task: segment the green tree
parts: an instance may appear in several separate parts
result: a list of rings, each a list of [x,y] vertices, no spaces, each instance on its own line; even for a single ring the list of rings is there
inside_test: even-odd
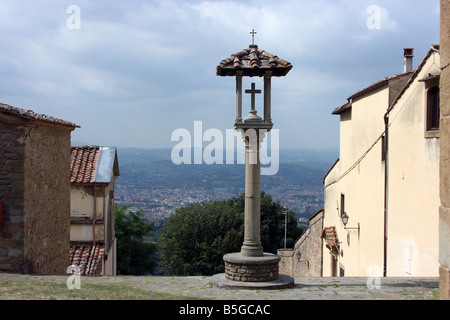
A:
[[[121,207],[115,206],[115,227],[117,238],[117,273],[123,275],[142,275],[152,273],[157,264],[149,256],[156,251],[156,245],[152,243],[145,243],[144,238],[149,235],[153,228],[153,223],[146,221],[142,209],[135,212],[129,210],[127,206]]]
[[[240,251],[244,236],[244,224],[245,196],[243,195],[226,200],[193,205],[179,209],[167,221],[161,232],[158,242],[158,249],[161,265],[166,273],[180,275],[210,275],[224,271],[223,254]],[[276,253],[277,249],[284,246],[284,219],[283,209],[279,202],[273,203],[271,196],[261,193],[261,241],[265,252]],[[302,232],[297,226],[293,213],[288,210],[288,245],[292,243]]]

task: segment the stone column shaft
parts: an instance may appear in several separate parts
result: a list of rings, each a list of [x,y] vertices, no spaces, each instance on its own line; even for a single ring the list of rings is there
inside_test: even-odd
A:
[[[264,122],[267,123],[272,123],[271,118],[271,80],[272,72],[267,70],[264,76]]]
[[[246,137],[246,148],[245,201],[245,217],[244,238],[244,242],[240,253],[244,256],[256,257],[257,256],[263,256],[263,249],[260,238],[260,160],[259,153],[260,145],[258,137],[258,130],[256,130],[256,139],[252,139],[252,137]]]
[[[242,82],[243,72],[239,70],[236,74],[236,123],[241,123],[242,121]]]

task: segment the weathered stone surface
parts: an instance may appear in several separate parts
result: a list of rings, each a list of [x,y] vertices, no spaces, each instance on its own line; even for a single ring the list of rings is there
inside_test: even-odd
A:
[[[439,261],[440,265],[445,268],[450,269],[450,245],[448,239],[450,239],[450,209],[440,205],[439,220],[439,253],[440,251]]]
[[[3,203],[4,213],[4,225],[0,229],[0,271],[5,271],[47,274],[65,274],[68,258],[67,254],[70,243],[70,133],[71,129],[48,125],[39,125],[28,127],[20,124],[14,125],[0,122],[0,143],[2,147],[0,159],[0,199]]]
[[[324,214],[323,210],[320,210],[310,218],[309,226],[295,243],[293,249],[279,249],[277,253],[281,258],[279,268],[279,272],[295,277],[318,277],[322,276],[322,240],[321,236],[323,231],[323,220]]]
[[[447,207],[450,207],[450,174],[449,176],[450,168],[450,116],[441,118],[440,131],[440,192],[441,204]]]
[[[294,280],[292,277],[285,275],[280,275],[276,280],[268,281],[261,281],[253,282],[248,279],[238,281],[231,279],[227,278],[225,274],[217,274],[211,277],[210,282],[213,286],[217,288],[232,289],[246,289],[267,290],[284,289],[293,288],[295,285]]]
[[[71,147],[70,142],[70,131],[51,127],[41,127],[34,130],[25,145],[25,158],[24,162],[25,176],[24,182],[25,186],[24,212],[25,222],[25,257],[30,260],[34,273],[65,273],[68,259],[67,253],[70,246],[70,154]]]
[[[0,146],[2,146],[2,153],[0,159],[0,198],[3,203],[3,227],[0,228],[1,232],[0,237],[0,250],[2,258],[0,261],[0,271],[21,271],[21,263],[17,261],[16,256],[23,255],[23,237],[23,219],[24,212],[23,208],[24,186],[23,152],[24,146],[18,140],[24,133],[24,129],[19,127],[13,127],[0,122]]]
[[[450,300],[450,270],[440,266],[439,271],[439,299],[442,300]]]
[[[225,277],[230,280],[236,281],[253,282],[261,282],[272,281],[278,279],[278,265],[280,260],[280,256],[265,253],[262,257],[252,257],[244,256],[240,253],[232,253],[224,256],[225,266]]]
[[[440,81],[440,100],[441,116],[450,116],[450,59],[450,3],[447,1],[441,1],[441,23],[440,46],[441,51],[440,54],[440,63],[442,71]]]
[[[441,114],[440,133],[440,193],[441,201],[439,225],[440,235],[439,246],[440,276],[439,287],[440,285],[440,299],[450,299],[450,278],[449,274],[450,266],[450,245],[449,245],[450,231],[450,160],[449,156],[450,152],[450,5],[449,1],[441,1],[440,41],[441,57],[440,63],[442,71],[440,79],[440,110]]]

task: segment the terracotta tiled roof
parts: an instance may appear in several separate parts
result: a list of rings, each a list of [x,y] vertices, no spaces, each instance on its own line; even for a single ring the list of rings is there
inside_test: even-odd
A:
[[[115,147],[95,146],[79,146],[77,147],[73,146],[71,153],[71,177],[70,182],[74,184],[108,184],[112,182],[113,178],[120,175],[119,170],[117,156],[117,151]]]
[[[334,226],[332,227],[328,227],[324,229],[322,233],[322,237],[326,242],[326,246],[330,248],[334,248],[339,249],[339,244],[336,231]]]
[[[353,102],[355,98],[357,98],[362,95],[387,84],[391,81],[405,76],[412,76],[414,72],[412,70],[411,72],[401,73],[402,74],[397,74],[393,76],[386,77],[378,81],[373,83],[365,88],[360,90],[352,95],[347,99],[348,101],[347,103],[340,107],[336,108],[332,111],[332,114],[337,115],[342,113],[352,108],[352,102]]]
[[[69,260],[70,265],[80,267],[80,275],[101,275],[103,256],[104,258],[104,247],[101,245],[79,244],[73,244],[70,250],[69,255],[70,255]]]
[[[217,75],[222,76],[235,76],[237,70],[243,70],[245,76],[263,76],[266,71],[273,71],[272,76],[285,76],[293,67],[290,63],[278,57],[263,50],[260,50],[257,45],[250,45],[250,47],[232,55],[228,58],[221,61],[217,68]]]
[[[99,155],[100,147],[96,146],[83,146],[79,147],[72,147],[71,156],[71,172],[70,183],[93,183],[94,181],[96,168]]]
[[[347,110],[351,109],[352,105],[352,103],[350,102],[345,104],[344,105],[333,110],[332,114],[334,115],[343,113],[344,112]]]
[[[6,104],[0,103],[0,113],[8,114],[16,116],[25,120],[36,121],[40,121],[54,124],[59,125],[67,126],[75,128],[79,128],[80,126],[70,122],[49,116],[42,114],[38,114],[31,110],[27,110],[11,106]]]

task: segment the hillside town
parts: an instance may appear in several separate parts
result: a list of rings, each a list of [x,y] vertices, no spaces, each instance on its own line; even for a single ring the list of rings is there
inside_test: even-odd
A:
[[[178,209],[184,206],[200,203],[219,200],[223,200],[238,196],[243,190],[235,192],[235,189],[223,188],[204,189],[200,188],[150,188],[146,189],[138,188],[128,185],[122,186],[118,180],[115,191],[115,203],[120,206],[125,205],[129,206],[129,210],[142,210],[150,221],[157,223],[162,223]],[[289,185],[285,187],[269,188],[264,192],[271,195],[274,201],[278,201],[294,212],[300,223],[306,223],[309,217],[323,207],[323,186],[291,186]]]

